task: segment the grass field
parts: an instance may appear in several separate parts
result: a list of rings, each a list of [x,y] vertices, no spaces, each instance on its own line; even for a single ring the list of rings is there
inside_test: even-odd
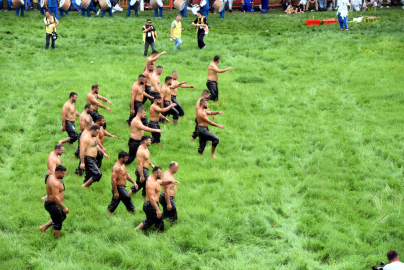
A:
[[[176,12],[164,12],[164,18],[152,21],[161,36],[156,43],[158,51],[168,51],[157,63],[164,67],[163,78],[175,70],[196,89],[180,89],[178,99],[184,107],[186,116],[177,126],[163,125],[162,151],[154,144],[150,149],[152,162],[166,169],[171,160],[179,162],[177,203],[179,222],[171,226],[167,221],[165,234],[135,232],[134,228],[145,218],[142,208],[144,198],[139,194],[132,197],[139,213],[133,217],[121,204],[112,217],[107,217],[107,207],[111,199],[110,175],[119,151],[128,150],[129,129],[125,121],[129,115],[130,87],[142,70],[145,61],[140,29],[153,11],[140,12],[140,17],[125,18],[126,13],[114,14],[114,18],[82,18],[77,11],[60,20],[59,35],[55,51],[45,51],[45,34],[42,15],[30,10],[23,18],[15,16],[15,12],[0,12],[0,111],[0,269],[319,269],[368,269],[385,258],[386,251],[393,248],[404,255],[403,176],[403,129],[404,11],[400,7],[376,12],[382,18],[379,23],[356,25],[350,23],[350,32],[341,32],[338,25],[305,27],[305,18],[335,18],[335,12],[309,13],[285,16],[278,9],[266,15],[259,14],[226,13],[226,20],[221,20],[218,15],[209,15],[210,29],[204,50],[198,50],[195,31],[190,25],[194,17],[183,18],[183,44],[178,52],[173,52],[174,43],[169,41],[169,29]],[[64,181],[66,185],[65,204],[70,210],[64,225],[60,242],[54,240],[50,229],[44,237],[37,228],[50,219],[40,198],[45,194],[44,178],[47,156],[57,141],[66,137],[61,131],[61,109],[72,90],[80,95],[75,107],[82,113],[86,96],[94,83],[100,84],[100,93],[113,101],[111,113],[101,109],[108,123],[108,131],[118,136],[118,141],[107,137],[105,144],[111,159],[102,165],[103,180],[85,191],[80,186],[84,178],[73,175],[79,161],[73,155],[77,145],[67,147],[61,159],[68,170]],[[217,53],[221,56],[220,68],[233,67],[233,71],[221,74],[219,80],[220,102],[209,105],[211,109],[225,111],[214,121],[224,125],[226,129],[210,128],[221,140],[216,152],[220,159],[209,159],[210,145],[202,158],[197,155],[198,142],[189,142],[194,126],[194,105],[206,83],[208,65]],[[129,174],[135,175],[135,164],[128,166]]]

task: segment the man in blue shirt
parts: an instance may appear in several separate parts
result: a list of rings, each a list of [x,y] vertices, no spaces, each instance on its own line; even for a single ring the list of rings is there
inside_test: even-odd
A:
[[[59,1],[57,0],[48,0],[46,9],[51,13],[52,17],[53,16],[57,19],[59,20],[59,14],[58,10],[59,6]]]

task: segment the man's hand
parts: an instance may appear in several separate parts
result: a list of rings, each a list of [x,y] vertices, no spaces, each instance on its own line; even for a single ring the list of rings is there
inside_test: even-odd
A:
[[[114,192],[114,199],[119,199],[119,193],[118,192]]]
[[[169,37],[172,39],[174,39],[172,35]]]
[[[189,87],[195,89],[195,86],[192,85]]]
[[[169,125],[171,122],[167,117],[166,120]]]
[[[224,112],[222,111],[217,112],[220,114],[223,114],[224,116]]]
[[[184,81],[180,84],[186,84],[187,82],[188,81]]]
[[[106,107],[106,110],[110,111],[112,110],[108,107]]]
[[[84,170],[85,168],[85,163],[81,162],[80,165],[80,169]]]
[[[172,183],[176,185],[180,185],[180,182],[175,180],[172,182]]]
[[[111,138],[117,139],[119,138],[115,135],[111,135]]]
[[[232,67],[229,67],[228,70],[232,70]]]
[[[104,155],[107,161],[109,158],[109,156],[105,153]]]
[[[220,128],[220,129],[224,129],[224,127],[225,126],[221,125],[216,126]]]
[[[108,105],[109,104],[113,104],[112,103],[110,100],[107,100]]]
[[[136,188],[136,190],[139,190],[139,188],[137,184],[135,182],[134,185]]]
[[[185,29],[181,29],[181,31],[185,31]]]
[[[169,204],[167,204],[167,210],[170,211],[172,210],[172,206],[171,203]]]
[[[174,107],[178,105],[176,103],[172,103],[171,102],[170,107]]]
[[[69,213],[69,209],[65,207],[63,210],[64,213],[67,214]]]
[[[157,218],[160,219],[162,215],[160,208],[157,212],[156,210]]]
[[[162,131],[159,129],[158,129],[154,132],[162,134]]]
[[[134,108],[133,111],[131,108],[130,115],[133,116],[134,116],[135,112]]]
[[[167,53],[168,52],[164,51],[160,54],[163,55]]]
[[[65,132],[66,130],[66,126],[63,126],[62,128],[62,132]]]

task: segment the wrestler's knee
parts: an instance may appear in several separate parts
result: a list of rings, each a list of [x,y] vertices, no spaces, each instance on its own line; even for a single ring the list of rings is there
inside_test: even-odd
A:
[[[220,138],[216,137],[212,140],[212,146],[215,147],[219,144],[219,139]]]
[[[102,178],[102,172],[98,170],[99,171],[95,173],[95,171],[92,177],[93,181],[97,182],[98,181]]]
[[[74,133],[72,133],[69,135],[70,139],[70,143],[73,143],[78,140],[78,135],[75,131]]]

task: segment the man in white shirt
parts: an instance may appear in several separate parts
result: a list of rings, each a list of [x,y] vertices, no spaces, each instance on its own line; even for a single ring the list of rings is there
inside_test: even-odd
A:
[[[404,270],[404,263],[400,262],[399,260],[399,256],[396,250],[389,250],[387,254],[387,258],[389,262],[389,264],[383,267],[385,268],[382,269],[387,270]]]

